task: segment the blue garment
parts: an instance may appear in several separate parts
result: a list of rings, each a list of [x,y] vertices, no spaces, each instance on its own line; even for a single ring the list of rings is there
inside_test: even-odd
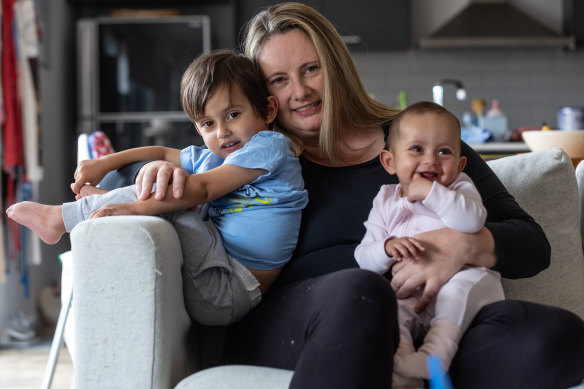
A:
[[[306,206],[308,199],[302,178],[299,161],[292,153],[290,140],[282,134],[270,131],[262,131],[257,134],[241,149],[228,155],[225,160],[200,147],[190,146],[181,151],[181,166],[191,174],[207,171],[223,164],[229,164],[252,169],[263,169],[268,171],[251,183],[211,202],[209,210],[209,215],[223,238],[223,244],[228,254],[247,267],[260,270],[268,270],[283,266],[291,257],[297,242],[302,209]]]

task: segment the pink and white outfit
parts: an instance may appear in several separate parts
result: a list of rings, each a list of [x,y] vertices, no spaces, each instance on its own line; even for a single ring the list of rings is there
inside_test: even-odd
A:
[[[504,299],[499,273],[483,267],[467,266],[457,273],[441,288],[433,302],[423,312],[417,313],[413,311],[420,294],[399,300],[400,345],[397,351],[394,368],[397,373],[407,377],[427,378],[425,367],[425,355],[430,354],[438,354],[447,370],[457,349],[458,341],[480,309],[487,304]],[[368,269],[382,274],[387,272],[397,260],[385,253],[385,241],[391,237],[415,236],[420,233],[447,227],[468,233],[476,233],[483,227],[486,219],[486,211],[480,195],[471,179],[464,173],[460,173],[452,184],[446,187],[435,181],[425,200],[411,203],[402,194],[401,184],[383,185],[374,200],[372,209],[366,222],[366,233],[362,241],[355,251],[355,257],[361,268]],[[418,350],[425,352],[415,358],[422,367],[410,369],[403,355],[415,353],[413,340],[427,333],[424,343]],[[434,345],[425,345],[433,341]]]

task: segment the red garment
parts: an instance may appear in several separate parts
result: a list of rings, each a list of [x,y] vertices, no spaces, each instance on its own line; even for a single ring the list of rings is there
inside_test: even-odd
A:
[[[17,59],[15,49],[15,41],[13,32],[14,20],[14,0],[2,0],[2,22],[1,37],[2,41],[1,56],[2,71],[1,72],[5,117],[2,133],[3,147],[3,153],[2,168],[7,174],[5,206],[9,206],[16,201],[16,190],[19,177],[18,171],[22,171],[24,163],[22,132],[22,121],[18,91]],[[9,255],[12,260],[16,260],[21,249],[20,228],[13,220],[8,220],[8,230],[12,244]]]
[[[20,103],[19,103],[17,83],[17,63],[13,30],[14,14],[13,10],[14,4],[14,0],[2,0],[2,52],[1,56],[2,68],[2,83],[5,117],[5,121],[2,134],[3,138],[3,170],[10,171],[14,168],[24,165],[22,133]]]

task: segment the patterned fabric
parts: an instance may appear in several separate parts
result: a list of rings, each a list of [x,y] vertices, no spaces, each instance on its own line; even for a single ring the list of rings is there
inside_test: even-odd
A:
[[[88,139],[89,153],[91,159],[98,159],[106,155],[114,153],[114,150],[110,141],[107,135],[101,131],[96,131],[89,135]]]

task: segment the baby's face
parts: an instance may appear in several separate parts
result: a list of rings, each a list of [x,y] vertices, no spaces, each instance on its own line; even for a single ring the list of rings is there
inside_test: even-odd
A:
[[[220,157],[225,158],[231,153],[242,148],[258,132],[269,129],[269,123],[257,113],[238,85],[234,85],[231,89],[224,86],[219,86],[206,102],[204,114],[195,121],[196,126],[209,150]]]
[[[392,157],[394,173],[398,176],[400,182],[406,190],[415,173],[419,173],[424,178],[431,181],[436,181],[445,186],[450,185],[464,166],[464,162],[460,155],[460,129],[455,121],[447,115],[434,113],[426,113],[422,114],[410,114],[402,117],[399,127],[399,135],[393,139],[389,149]]]

